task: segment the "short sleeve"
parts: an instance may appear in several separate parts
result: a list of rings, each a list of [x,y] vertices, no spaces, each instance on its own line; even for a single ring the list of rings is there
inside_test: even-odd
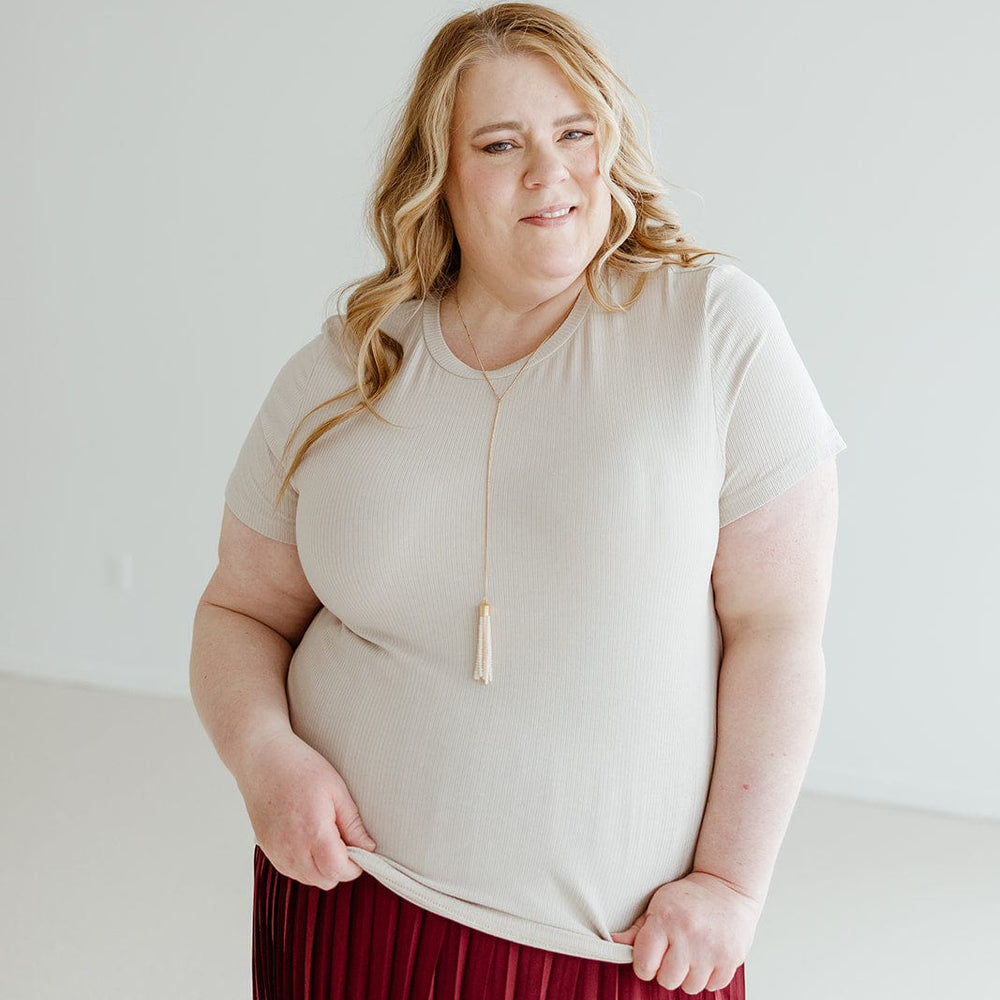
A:
[[[225,502],[235,516],[252,529],[270,538],[292,544],[296,542],[295,522],[298,494],[291,482],[280,500],[276,502],[281,483],[294,455],[294,448],[285,453],[286,442],[301,417],[307,387],[321,355],[325,337],[320,335],[300,350],[287,361],[274,380],[247,434],[225,488]]]
[[[719,498],[719,522],[721,527],[764,505],[847,445],[835,427],[770,295],[757,281],[731,264],[713,268],[706,290],[706,315],[712,347],[714,388],[719,437],[725,462]]]

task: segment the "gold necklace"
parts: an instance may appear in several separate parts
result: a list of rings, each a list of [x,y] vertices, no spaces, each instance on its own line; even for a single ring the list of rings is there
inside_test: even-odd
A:
[[[498,392],[489,377],[464,319],[456,290],[455,301],[461,323],[478,362],[484,378],[496,400],[496,404],[492,424],[487,459],[486,472],[484,523],[483,596],[479,605],[477,653],[474,679],[486,684],[490,683],[492,676],[491,608],[488,598],[491,478],[493,450],[501,403],[517,381],[541,346],[551,337],[551,333],[543,339],[525,360],[511,382],[502,392]]]

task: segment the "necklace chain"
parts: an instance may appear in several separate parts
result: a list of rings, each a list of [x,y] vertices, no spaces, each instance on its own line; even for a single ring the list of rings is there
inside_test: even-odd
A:
[[[487,372],[464,319],[456,291],[455,298],[456,308],[466,336],[475,355],[485,380],[499,402],[511,389],[539,349],[550,337],[545,337],[527,357],[511,382],[502,393],[498,393]]]
[[[492,676],[492,658],[489,621],[490,611],[488,596],[489,572],[490,510],[492,459],[501,402],[520,377],[532,359],[551,334],[542,340],[525,360],[510,383],[502,392],[498,392],[488,374],[466,324],[456,290],[455,302],[459,317],[467,338],[479,364],[482,374],[496,401],[490,435],[486,467],[484,512],[483,575],[483,594],[480,606],[480,636],[476,678],[488,684]]]

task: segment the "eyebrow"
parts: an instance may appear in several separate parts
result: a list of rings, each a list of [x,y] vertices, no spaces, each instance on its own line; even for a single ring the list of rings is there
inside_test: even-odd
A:
[[[516,121],[510,120],[493,123],[479,128],[472,133],[471,139],[475,139],[485,134],[500,131],[521,131],[524,127],[523,123]],[[552,126],[557,128],[576,123],[582,123],[597,124],[594,116],[586,112],[580,112],[568,115],[555,120]]]

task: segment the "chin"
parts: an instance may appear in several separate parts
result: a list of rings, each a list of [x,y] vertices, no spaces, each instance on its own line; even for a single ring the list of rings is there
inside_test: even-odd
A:
[[[579,277],[586,269],[593,257],[582,258],[578,256],[571,259],[562,259],[536,260],[532,262],[532,270],[535,277],[543,280],[556,281],[563,280],[570,282]]]
[[[563,292],[579,278],[583,269],[571,271],[560,271],[538,270],[526,275],[523,280],[524,286],[532,286],[539,292],[542,298],[551,298]]]

